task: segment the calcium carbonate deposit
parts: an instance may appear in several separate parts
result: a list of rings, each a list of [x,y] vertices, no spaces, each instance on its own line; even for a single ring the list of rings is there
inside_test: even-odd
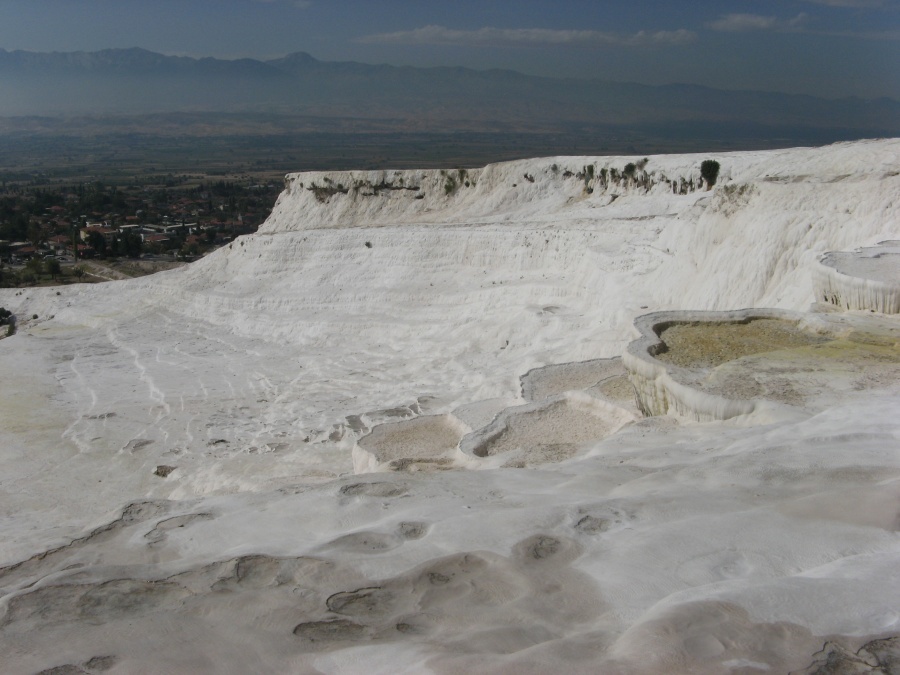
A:
[[[837,251],[827,253],[821,257],[816,272],[816,297],[822,300],[846,309],[868,310],[896,314],[900,313],[900,241],[884,241],[875,246],[859,249],[855,251]]]
[[[881,297],[897,283],[890,256],[849,266],[837,254],[899,240],[900,140],[877,140],[810,149],[641,157],[556,157],[509,162],[470,170],[293,173],[265,226],[189,266],[140,279],[48,289],[0,289],[0,305],[16,313],[19,332],[0,341],[0,670],[12,673],[756,673],[895,672],[900,661],[900,376],[897,315],[844,299]],[[665,340],[658,313],[689,327],[669,333],[669,358],[652,345]],[[698,168],[708,158],[722,165],[717,185],[705,185]],[[755,317],[777,322],[736,330],[725,325]]]

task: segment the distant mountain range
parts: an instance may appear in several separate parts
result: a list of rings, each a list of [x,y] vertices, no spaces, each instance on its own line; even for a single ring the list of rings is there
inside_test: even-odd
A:
[[[253,113],[318,116],[322,118],[384,120],[398,129],[443,131],[464,130],[573,131],[579,128],[610,127],[640,128],[660,133],[696,134],[710,128],[721,134],[796,135],[801,130],[814,130],[837,139],[900,135],[900,102],[892,99],[829,99],[769,92],[720,90],[688,84],[655,86],[590,79],[559,79],[530,76],[507,70],[477,70],[447,67],[423,68],[320,61],[301,51],[275,60],[196,58],[168,56],[137,48],[67,53],[41,53],[0,50],[0,116],[38,116],[129,115],[166,112]]]

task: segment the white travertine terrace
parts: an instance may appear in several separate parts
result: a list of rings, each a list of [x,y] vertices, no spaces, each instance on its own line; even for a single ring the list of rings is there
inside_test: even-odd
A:
[[[354,471],[360,473],[395,470],[416,471],[451,468],[460,439],[472,429],[452,414],[421,416],[402,421],[385,423],[374,427],[370,433],[360,439],[353,449]]]
[[[463,436],[459,443],[460,463],[471,468],[514,466],[519,468],[561,461],[575,456],[586,443],[598,441],[614,433],[626,424],[636,420],[636,415],[625,408],[578,391],[570,391],[535,402],[505,409],[488,425]],[[494,462],[482,462],[491,458]]]
[[[704,392],[697,387],[699,376],[694,370],[665,364],[653,357],[666,347],[658,335],[667,327],[678,324],[743,322],[763,318],[799,322],[803,315],[793,311],[772,309],[747,309],[725,312],[704,312],[674,311],[654,313],[638,317],[634,324],[641,334],[640,338],[630,343],[623,355],[623,361],[635,390],[640,409],[647,415],[675,414],[701,422],[728,419],[754,412],[763,401],[747,400],[736,400]]]
[[[811,334],[836,339],[677,372],[646,351],[654,343],[651,318],[640,319],[644,351],[624,356],[648,406],[677,413],[634,419],[617,363],[635,336],[635,317],[657,312],[751,309],[735,316],[786,317],[790,323],[813,302],[815,261],[823,254],[897,239],[897,205],[900,204],[900,139],[844,143],[824,148],[653,156],[635,179],[601,180],[644,157],[553,157],[502,163],[466,172],[310,172],[288,176],[288,186],[260,233],[242,238],[185,268],[130,281],[40,289],[0,289],[0,303],[20,318],[18,334],[0,340],[0,652],[3,672],[250,673],[791,673],[837,662],[873,673],[896,654],[900,639],[900,384],[897,383],[898,316],[870,312],[818,313],[799,322]],[[719,185],[696,189],[700,163],[712,157],[721,163]],[[466,453],[453,443],[467,431]]]
[[[634,322],[642,337],[630,343],[622,359],[636,392],[639,408],[647,415],[677,415],[700,422],[705,422],[755,414],[758,421],[796,415],[799,410],[819,410],[832,403],[837,392],[887,386],[900,381],[900,323],[861,316],[794,312],[787,310],[755,308],[725,312],[670,311],[649,314],[637,318]],[[715,363],[683,366],[661,359],[668,352],[665,331],[682,326],[694,327],[695,340],[712,343],[707,350],[715,350],[718,342],[726,344]],[[755,338],[749,351],[728,343],[727,335],[716,335],[731,326],[751,325],[756,322],[783,323],[785,328],[793,327],[795,335],[791,344],[781,343],[777,334]]]
[[[829,303],[846,310],[872,311],[891,314],[900,313],[900,241],[884,241],[875,246],[860,248],[854,251],[829,252],[821,256],[815,269],[814,278],[816,300]]]

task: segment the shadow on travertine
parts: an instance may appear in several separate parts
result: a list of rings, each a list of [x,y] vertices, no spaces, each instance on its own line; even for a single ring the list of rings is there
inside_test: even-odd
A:
[[[44,673],[94,673],[120,666],[127,671],[137,652],[139,660],[153,654],[152,644],[165,645],[165,635],[199,635],[214,627],[205,640],[207,649],[229,651],[228,639],[237,641],[249,661],[259,663],[268,648],[280,653],[313,654],[364,644],[400,642],[441,647],[440,652],[511,654],[538,644],[555,641],[596,621],[606,607],[589,576],[571,566],[583,551],[576,539],[547,534],[529,535],[517,542],[506,556],[488,551],[459,552],[428,560],[398,575],[381,578],[362,574],[351,561],[353,555],[375,556],[428,535],[429,524],[405,520],[388,532],[361,532],[339,538],[322,547],[322,554],[305,556],[243,555],[191,568],[163,578],[137,576],[109,579],[115,572],[110,568],[72,569],[72,563],[83,550],[60,550],[53,559],[34,559],[30,572],[46,578],[39,588],[26,587],[11,595],[0,626],[0,635],[26,649],[35,636],[52,634],[78,652],[82,644],[98,650],[94,656],[56,666]],[[388,482],[345,484],[333,498],[340,500],[402,498],[404,493]],[[174,638],[153,660],[163,672],[167,663],[185,664],[194,647]],[[105,530],[123,543],[150,525],[155,532],[167,519],[154,524],[134,521]],[[132,644],[126,657],[117,649],[137,633],[144,647]],[[12,581],[9,568],[0,572],[4,584]],[[70,571],[53,581],[53,568]]]
[[[739,605],[723,600],[690,601],[651,609],[642,621],[620,634],[594,579],[577,566],[589,541],[630,528],[638,514],[609,506],[571,514],[567,536],[558,531],[531,533],[518,540],[505,554],[474,549],[431,557],[401,572],[383,576],[361,572],[359,559],[376,559],[400,547],[426,541],[434,524],[424,521],[406,521],[340,536],[305,555],[246,554],[184,568],[161,578],[152,575],[158,532],[180,530],[181,542],[190,541],[190,529],[207,527],[218,515],[178,513],[176,503],[133,504],[116,520],[79,543],[30,560],[26,566],[0,569],[0,583],[11,591],[0,627],[0,638],[24,650],[52,639],[62,646],[56,666],[43,674],[127,672],[151,662],[162,672],[197,662],[196,640],[202,640],[205,653],[226,654],[236,648],[232,666],[293,658],[298,672],[311,672],[316,658],[356,647],[384,645],[429,649],[428,664],[437,672],[481,671],[539,673],[556,663],[566,663],[574,673],[581,662],[588,672],[658,673],[667,672],[713,672],[722,654],[752,671],[754,662],[803,675],[896,672],[900,652],[895,636],[826,641],[796,623],[759,621]],[[371,480],[327,487],[333,508],[379,508],[410,495],[410,481]],[[127,543],[143,539],[145,556],[124,567],[80,563],[114,551],[135,551]],[[208,672],[224,663],[224,655],[199,669]]]

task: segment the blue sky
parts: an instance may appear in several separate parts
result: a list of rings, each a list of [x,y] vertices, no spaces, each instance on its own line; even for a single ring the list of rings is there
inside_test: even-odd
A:
[[[39,51],[72,51],[137,46],[168,54],[199,56],[270,58],[301,50],[323,60],[346,60],[401,65],[509,68],[530,74],[643,82],[650,84],[685,82],[732,89],[763,89],[836,97],[849,95],[900,97],[900,0],[615,0],[261,0],[0,0],[0,48]]]

